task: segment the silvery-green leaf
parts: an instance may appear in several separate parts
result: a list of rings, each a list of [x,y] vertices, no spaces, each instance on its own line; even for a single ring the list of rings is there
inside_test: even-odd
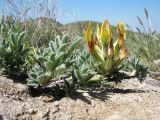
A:
[[[51,75],[50,75],[46,73],[47,74],[43,74],[37,77],[38,83],[42,86],[47,84],[51,79],[52,78]]]
[[[66,43],[66,45],[68,41],[67,40],[67,36],[65,34],[61,41],[63,42],[61,43]]]
[[[47,59],[41,56],[37,58],[38,61],[42,63],[47,62]]]
[[[18,45],[20,45],[23,41],[25,34],[25,32],[21,32],[18,37]]]
[[[64,57],[65,53],[63,52],[58,53],[55,57],[56,63],[57,64],[58,64],[62,62],[63,60],[64,62]]]
[[[58,49],[57,53],[58,51],[58,53],[61,52],[66,52],[65,49],[67,48],[67,44],[62,44]]]
[[[52,71],[52,73],[55,69],[55,63],[51,61],[48,61],[46,64],[47,70]]]
[[[28,79],[27,85],[30,86],[34,87],[38,87],[38,82],[37,81],[29,80]]]
[[[56,55],[53,51],[50,56],[50,60],[53,62],[55,62],[55,55]]]
[[[29,74],[29,77],[35,79],[37,78],[37,74],[36,74],[32,72],[32,73]]]
[[[66,65],[64,64],[62,64],[60,65],[55,68],[55,72],[58,73],[63,71],[66,70]]]
[[[72,44],[71,44],[69,49],[68,52],[68,56],[70,56],[75,49],[78,48],[78,45],[81,39],[81,38],[78,39],[72,42]]]
[[[14,33],[13,32],[10,36],[11,41],[15,47],[16,45],[17,47],[17,40]]]

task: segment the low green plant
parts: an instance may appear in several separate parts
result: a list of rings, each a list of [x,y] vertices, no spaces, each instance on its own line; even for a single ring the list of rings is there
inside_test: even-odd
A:
[[[29,72],[28,84],[29,86],[33,86],[35,87],[40,86],[44,87],[45,86],[50,82],[52,82],[56,81],[60,79],[62,75],[65,75],[67,79],[68,78],[69,78],[71,71],[71,67],[75,61],[73,54],[79,43],[80,39],[80,38],[77,39],[72,42],[71,45],[68,45],[67,37],[66,36],[61,39],[59,36],[57,36],[54,41],[50,41],[49,43],[49,47],[42,47],[35,52],[35,61],[37,62],[30,73]],[[67,83],[66,81],[65,83]]]
[[[84,85],[88,84],[95,83],[99,82],[102,78],[102,76],[96,79],[95,75],[96,77],[98,73],[97,74],[96,69],[97,63],[96,65],[93,59],[89,53],[88,53],[86,49],[84,49],[81,53],[81,55],[77,56],[76,63],[74,66],[74,68],[72,76],[79,85]]]
[[[147,66],[141,62],[134,56],[135,57],[131,57],[127,59],[126,64],[127,69],[130,71],[132,76],[136,77],[141,81],[143,81],[143,78],[145,78],[148,72],[148,66]]]
[[[96,64],[98,64],[98,72],[104,76],[106,76],[114,72],[120,66],[122,62],[125,58],[127,54],[127,50],[125,46],[124,41],[126,37],[126,31],[123,25],[122,21],[119,21],[117,28],[118,33],[118,37],[114,44],[113,43],[112,30],[107,20],[106,19],[100,27],[97,23],[97,29],[95,34],[93,30],[92,31],[92,26],[90,22],[86,32],[85,33],[85,39],[90,53],[94,60]]]
[[[30,61],[26,58],[29,58],[30,53],[31,49],[28,45],[25,38],[26,33],[18,28],[20,27],[15,25],[17,24],[8,22],[6,20],[2,19],[1,18],[0,27],[0,34],[1,38],[0,43],[0,66],[1,74],[5,74],[11,76],[27,76],[27,71],[29,70],[30,66]]]

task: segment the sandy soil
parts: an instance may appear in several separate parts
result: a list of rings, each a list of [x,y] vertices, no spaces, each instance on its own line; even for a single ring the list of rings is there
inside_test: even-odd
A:
[[[79,94],[74,95],[72,98],[64,97],[60,100],[56,100],[52,97],[48,95],[49,96],[44,96],[34,97],[30,96],[28,90],[27,86],[19,83],[15,83],[10,79],[5,78],[7,77],[0,77],[0,120],[42,120],[160,120],[160,82],[157,81],[149,77],[147,77],[145,81],[141,84],[139,82],[136,78],[134,79],[124,80],[120,83],[116,85],[112,83],[112,87],[101,90],[97,89],[93,89],[86,91],[79,90]]]

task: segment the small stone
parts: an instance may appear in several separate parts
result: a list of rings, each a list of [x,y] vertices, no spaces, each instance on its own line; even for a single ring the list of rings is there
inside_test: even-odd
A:
[[[28,86],[23,84],[17,83],[16,86],[18,90],[17,92],[20,93],[29,93],[28,88]]]
[[[158,67],[160,67],[160,59],[156,60],[154,60],[153,63]]]
[[[86,92],[82,94],[84,95],[82,96],[89,97],[90,97],[88,93]]]
[[[91,103],[92,107],[95,107],[95,101],[93,100],[91,100]]]
[[[25,120],[30,120],[31,118],[31,116],[27,114],[24,115],[20,117],[22,118],[20,119]]]
[[[38,111],[37,115],[36,113],[38,119],[42,119],[43,117],[43,115],[42,111]]]
[[[16,117],[20,116],[22,114],[20,112],[16,114]]]
[[[51,110],[47,108],[43,115],[43,118],[47,116],[48,116],[48,115],[50,111]]]
[[[37,111],[36,110],[31,108],[31,109],[28,110],[28,113],[31,114],[35,114]]]
[[[54,104],[55,106],[59,106],[59,102],[57,101],[55,101]]]
[[[52,114],[54,114],[60,110],[59,107],[54,107],[56,108],[52,109]]]
[[[43,98],[43,102],[49,102],[53,101],[53,98],[51,97],[46,96],[44,97]]]

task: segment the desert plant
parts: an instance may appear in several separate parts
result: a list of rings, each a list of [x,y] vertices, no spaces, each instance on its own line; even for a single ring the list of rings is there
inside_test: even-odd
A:
[[[77,83],[77,84],[82,85],[84,85],[89,84],[94,82],[96,83],[98,82],[102,79],[102,75],[101,77],[98,78],[101,78],[101,79],[95,79],[98,73],[96,71],[96,67],[97,65],[94,61],[90,54],[88,53],[86,49],[84,49],[76,59],[76,64],[74,64],[74,68],[72,76],[73,78]]]
[[[101,74],[105,76],[112,73],[119,67],[121,63],[125,58],[127,54],[127,50],[124,43],[124,39],[126,38],[126,31],[123,25],[122,21],[119,21],[117,28],[118,34],[118,38],[113,45],[113,42],[112,31],[108,21],[106,19],[101,26],[101,28],[97,23],[97,30],[95,35],[94,32],[93,32],[91,23],[90,22],[86,32],[85,33],[85,39],[90,53],[98,65],[98,69]]]
[[[102,80],[105,78],[101,75],[97,73],[96,69],[97,67],[96,68],[97,64],[94,61],[90,54],[88,53],[86,49],[82,49],[84,50],[78,50],[74,53],[77,54],[73,57],[75,57],[75,64],[74,62],[73,67],[71,72],[71,76],[64,81],[64,85],[63,87],[67,94],[69,94],[73,92],[73,91],[77,89],[81,89],[85,87],[83,86],[94,85],[100,85]]]
[[[25,37],[26,33],[20,29],[18,25],[14,23],[11,23],[11,21],[7,21],[4,19],[2,19],[0,25],[1,30],[0,31],[1,40],[0,41],[0,65],[1,73],[4,74],[12,76],[19,76],[23,75],[27,76],[27,70],[28,70],[30,66],[28,63],[30,63],[27,59],[31,50],[31,48],[30,48],[25,40]]]
[[[46,86],[49,82],[54,81],[52,82],[59,80],[64,73],[67,78],[68,73],[70,73],[70,68],[74,62],[74,58],[71,58],[74,56],[72,56],[74,51],[77,47],[78,43],[79,45],[80,38],[76,39],[72,44],[68,46],[67,38],[66,36],[61,39],[59,36],[57,36],[54,41],[50,41],[49,46],[50,47],[43,47],[36,51],[35,55],[35,59],[37,63],[29,74],[28,83],[29,86],[35,86],[33,87],[42,86]]]
[[[134,56],[135,57],[131,57],[127,59],[126,64],[127,69],[131,72],[131,76],[137,77],[141,82],[145,76],[146,78],[146,76],[148,72],[148,66],[147,66],[141,62]]]

